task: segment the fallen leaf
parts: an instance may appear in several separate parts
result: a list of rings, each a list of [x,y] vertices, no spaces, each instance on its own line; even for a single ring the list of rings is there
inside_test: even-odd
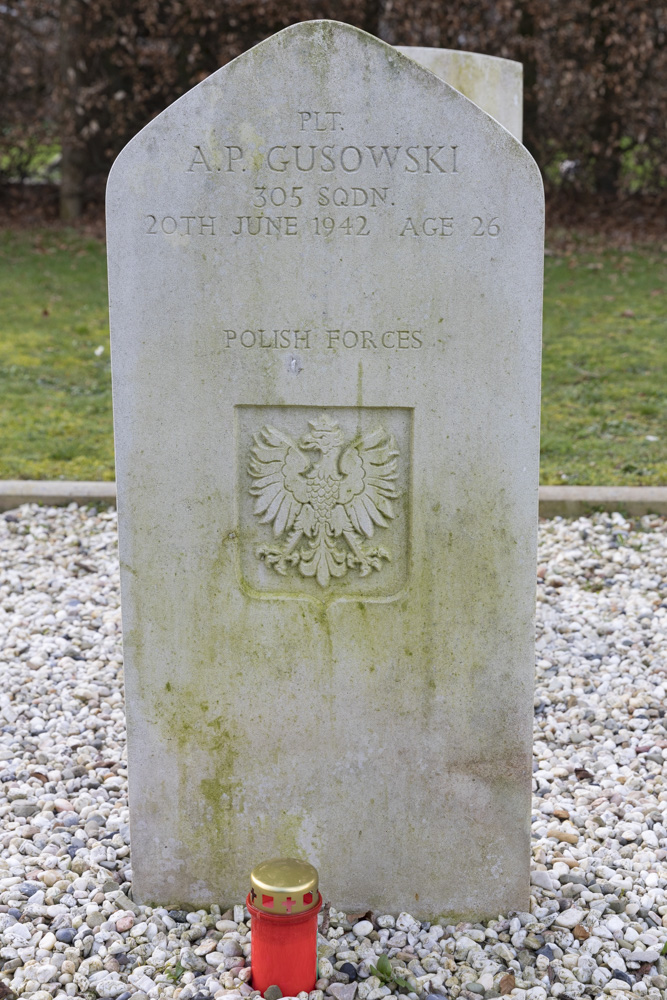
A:
[[[75,560],[74,565],[79,568],[86,572],[96,572],[96,567],[92,565],[81,560]]]
[[[571,857],[568,857],[558,853],[554,853],[553,856],[552,861],[561,861],[567,864],[570,868],[574,868],[579,867],[579,862],[575,859]]]
[[[324,937],[327,932],[329,927],[330,919],[331,903],[327,901],[324,904],[322,908],[322,923],[320,927],[320,932]]]
[[[506,973],[501,979],[498,987],[501,995],[509,995],[516,986],[516,980],[514,974],[510,973]]]

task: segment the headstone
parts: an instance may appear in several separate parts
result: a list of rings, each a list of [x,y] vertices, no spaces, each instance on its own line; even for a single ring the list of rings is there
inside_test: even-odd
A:
[[[334,904],[348,910],[480,917],[528,907],[534,589],[536,557],[543,202],[539,171],[524,147],[473,103],[391,47],[348,25],[320,20],[289,27],[219,70],[153,120],[118,156],[108,186],[108,238],[134,899],[192,906],[241,901],[254,863],[273,856],[297,856],[314,863]]]
[[[418,62],[453,87],[458,90],[507,128],[517,139],[522,140],[523,120],[523,64],[513,60],[471,52],[430,47],[397,46],[397,50]]]

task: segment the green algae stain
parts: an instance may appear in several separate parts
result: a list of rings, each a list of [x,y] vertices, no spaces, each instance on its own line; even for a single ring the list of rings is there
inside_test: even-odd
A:
[[[200,779],[199,786],[206,821],[211,824],[212,829],[206,832],[205,837],[206,843],[217,842],[220,838],[229,836],[231,824],[236,812],[241,810],[242,802],[242,786],[240,780],[234,778],[238,753],[235,747],[233,736],[219,725],[208,724],[218,731],[214,743],[215,750],[210,757],[210,765],[213,771],[211,775]]]
[[[192,678],[188,684],[178,685],[167,682],[165,688],[169,696],[156,705],[157,720],[163,739],[178,748],[177,763],[178,781],[170,786],[177,789],[177,800],[173,802],[180,842],[196,857],[206,860],[206,866],[212,870],[222,870],[229,865],[229,849],[233,842],[233,828],[237,815],[243,812],[243,786],[237,768],[240,746],[240,736],[226,719],[216,714],[218,708],[197,696],[198,681]],[[193,769],[192,750],[196,746],[205,762]],[[184,899],[175,902],[190,904],[194,900]]]
[[[276,822],[275,835],[275,842],[280,856],[285,857],[302,858],[304,853],[299,844],[299,836],[302,832],[303,820],[300,816],[287,812],[283,810]]]

